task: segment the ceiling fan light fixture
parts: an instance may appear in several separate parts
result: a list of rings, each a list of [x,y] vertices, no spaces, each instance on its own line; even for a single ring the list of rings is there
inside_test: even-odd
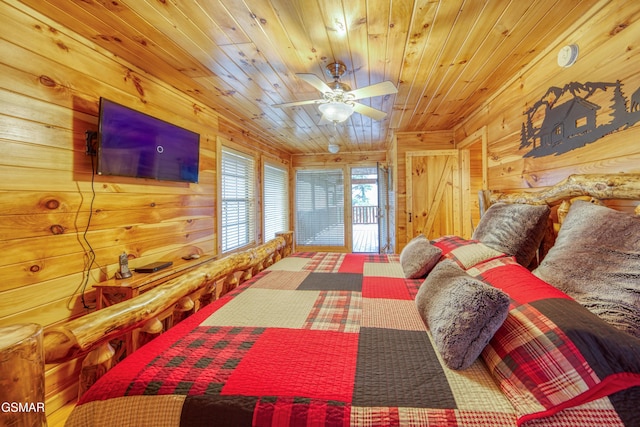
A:
[[[331,142],[328,146],[328,151],[333,154],[334,154],[338,153],[340,148],[339,145],[332,143]]]
[[[321,112],[326,119],[330,121],[338,123],[346,120],[353,114],[354,110],[353,106],[343,102],[329,102],[318,105],[318,107]]]

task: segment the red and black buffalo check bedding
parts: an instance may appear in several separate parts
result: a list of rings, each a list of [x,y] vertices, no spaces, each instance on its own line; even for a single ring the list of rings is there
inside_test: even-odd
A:
[[[413,301],[422,280],[405,280],[397,255],[368,255],[325,253],[298,253],[282,260],[141,348],[102,377],[81,399],[68,421],[69,426],[356,426],[599,426],[640,426],[640,385],[640,375],[629,368],[640,363],[640,342],[613,333],[595,319],[570,307],[578,305],[564,295],[534,287],[535,298],[515,288],[510,316],[482,356],[466,371],[453,371],[444,366]],[[510,292],[513,263],[491,256],[489,261],[472,267],[468,272]],[[604,334],[608,346],[627,345],[628,359],[607,363],[605,349],[593,347],[597,340],[582,337],[577,324],[596,328],[594,334]],[[534,358],[558,357],[559,364],[549,371],[515,351],[519,338],[532,343]],[[536,324],[536,328],[520,335],[518,322]],[[526,279],[520,270],[519,282]],[[563,382],[571,389],[563,392]]]

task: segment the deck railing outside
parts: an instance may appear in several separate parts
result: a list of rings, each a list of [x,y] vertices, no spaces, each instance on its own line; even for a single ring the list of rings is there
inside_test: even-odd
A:
[[[378,224],[378,206],[352,206],[352,224]]]

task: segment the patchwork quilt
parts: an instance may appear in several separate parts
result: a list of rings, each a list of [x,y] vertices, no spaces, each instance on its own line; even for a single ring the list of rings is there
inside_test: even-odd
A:
[[[68,420],[68,426],[364,426],[574,426],[631,426],[640,424],[637,405],[640,400],[640,387],[631,384],[640,378],[636,373],[593,372],[592,358],[583,363],[582,349],[560,345],[563,357],[581,366],[567,377],[544,383],[543,391],[528,383],[546,376],[526,360],[510,359],[509,342],[493,343],[469,369],[457,371],[446,368],[413,301],[423,279],[405,279],[397,255],[373,255],[326,253],[298,253],[283,259],[138,350],[102,377],[81,399]],[[625,386],[612,384],[587,398],[578,386],[562,396],[562,383],[601,382],[603,377],[617,374],[617,383],[631,381]],[[476,276],[496,282],[507,262],[494,265],[474,265]],[[509,374],[522,368],[531,376],[522,383],[504,385],[518,375]],[[529,317],[554,310],[543,306],[533,315],[527,305],[521,316]],[[557,335],[552,323],[542,326],[544,336]],[[521,305],[522,295],[513,298],[512,313],[516,313]],[[559,295],[549,293],[543,300],[557,300]],[[544,397],[547,389],[552,389],[550,405]],[[546,357],[546,350],[539,350],[537,357]],[[496,263],[495,255],[486,263]]]

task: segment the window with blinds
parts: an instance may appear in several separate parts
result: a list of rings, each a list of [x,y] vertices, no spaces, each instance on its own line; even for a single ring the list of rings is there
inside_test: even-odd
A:
[[[278,167],[265,163],[263,175],[263,202],[264,208],[263,212],[264,238],[265,242],[274,238],[277,232],[287,231],[289,228],[289,205],[288,174],[287,169]]]
[[[297,245],[322,246],[345,246],[344,207],[344,184],[343,169],[335,170],[296,170],[296,192],[295,197],[296,213],[295,226]]]
[[[255,239],[255,214],[254,177],[255,161],[251,156],[223,147],[221,161],[221,251],[226,252],[251,244]]]

